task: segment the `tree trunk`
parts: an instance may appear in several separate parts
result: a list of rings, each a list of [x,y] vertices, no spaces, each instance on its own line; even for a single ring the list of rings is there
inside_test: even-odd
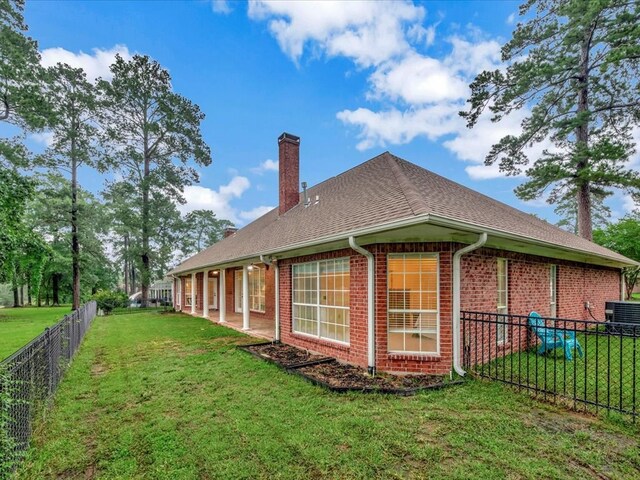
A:
[[[141,258],[142,262],[141,283],[141,307],[148,307],[148,298],[150,279],[149,237],[149,212],[150,208],[149,201],[149,195],[150,159],[148,153],[148,141],[145,134],[144,144],[144,172],[142,188],[142,253]]]
[[[61,274],[55,273],[52,276],[52,301],[54,306],[58,306],[60,305],[59,296],[59,275]]]
[[[30,276],[27,276],[27,303],[30,307],[32,303],[31,292],[31,285]]]
[[[13,293],[13,307],[20,307],[19,293],[17,285],[15,285],[12,287]]]
[[[590,181],[583,178],[581,174],[590,169],[589,134],[589,119],[584,117],[576,128],[576,154],[578,158],[576,166],[578,180],[577,203],[577,212],[578,234],[585,239],[592,240],[591,195]],[[585,31],[581,47],[580,74],[578,81],[578,102],[576,115],[578,118],[586,113],[589,107],[588,99],[589,89],[589,72],[588,67],[591,42],[594,27],[593,25]]]
[[[20,290],[19,288],[20,294],[20,305],[23,306],[24,306],[24,284],[20,285]]]
[[[128,254],[129,256],[128,249],[128,236],[126,233],[124,236],[124,291],[129,295],[129,269]]]
[[[72,310],[77,310],[80,305],[80,248],[79,244],[77,195],[78,191],[77,180],[77,171],[78,167],[76,158],[75,131],[73,131],[71,141],[71,204],[71,225],[72,247],[72,293]]]

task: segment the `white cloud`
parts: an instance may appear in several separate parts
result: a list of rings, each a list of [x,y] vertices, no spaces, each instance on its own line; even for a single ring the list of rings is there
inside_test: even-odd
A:
[[[636,203],[630,194],[624,194],[622,197],[622,205],[625,213],[630,213],[634,211],[635,210],[640,209],[640,204]]]
[[[297,62],[301,57],[307,44],[316,48],[330,57],[343,56],[350,58],[359,66],[366,67],[380,63],[410,50],[410,46],[406,39],[405,29],[421,22],[425,15],[425,10],[408,2],[330,1],[309,1],[303,2],[258,0],[249,4],[248,14],[251,19],[268,21],[269,29],[276,39],[284,53]]]
[[[205,209],[212,210],[218,218],[230,220],[235,223],[238,223],[240,219],[236,208],[231,205],[232,200],[240,198],[250,188],[250,182],[246,177],[240,176],[234,176],[228,184],[220,186],[217,191],[203,186],[189,186],[185,187],[184,195],[186,203],[178,206],[179,211],[183,214],[199,209]]]
[[[359,127],[361,130],[359,135],[360,141],[357,145],[358,150],[365,150],[377,146],[383,147],[388,144],[405,144],[422,135],[434,140],[456,131],[456,126],[460,121],[457,114],[459,108],[451,105],[444,104],[428,106],[423,108],[402,111],[394,108],[388,110],[377,112],[364,108],[359,108],[353,111],[345,110],[337,113],[337,118],[347,124]]]
[[[260,175],[264,173],[269,171],[273,171],[277,172],[279,168],[279,162],[269,159],[262,161],[258,167],[251,168],[251,172]]]
[[[212,0],[212,9],[215,13],[222,14],[226,14],[224,15],[231,13],[232,10],[227,0]]]
[[[54,135],[52,131],[48,131],[33,133],[29,135],[32,140],[47,147],[48,148],[53,144],[54,140]]]
[[[386,97],[394,101],[401,100],[411,105],[457,100],[467,97],[468,91],[468,82],[453,73],[444,63],[439,60],[418,54],[414,52],[397,62],[389,62],[376,69],[369,79],[372,86],[371,98],[379,98]]]
[[[65,63],[75,68],[82,68],[86,73],[88,79],[93,81],[99,77],[106,79],[111,79],[112,75],[109,69],[110,65],[115,61],[115,57],[117,53],[125,59],[130,59],[131,55],[126,45],[116,45],[110,49],[93,48],[93,54],[85,53],[81,51],[77,53],[72,52],[60,47],[50,48],[43,50],[41,54],[41,62],[43,66],[47,67],[56,65],[58,63]]]
[[[509,25],[513,25],[515,22],[517,17],[517,13],[515,12],[513,12],[507,17],[506,22]]]
[[[248,222],[250,222],[262,216],[270,211],[276,207],[268,206],[259,206],[247,211],[240,211],[238,215],[242,219]]]

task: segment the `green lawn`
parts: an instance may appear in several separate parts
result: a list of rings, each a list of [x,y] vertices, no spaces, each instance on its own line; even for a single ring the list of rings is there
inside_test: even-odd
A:
[[[636,405],[636,411],[640,413],[640,338],[606,335],[602,328],[599,332],[592,332],[587,335],[578,333],[576,337],[582,346],[584,353],[583,359],[574,353],[574,361],[566,360],[562,349],[557,349],[544,355],[537,355],[536,350],[523,351],[497,359],[485,365],[476,367],[477,372],[493,378],[497,378],[549,391],[570,399],[575,395],[590,402],[608,405],[632,413],[634,400]],[[595,407],[577,404],[579,408],[586,408],[595,412]]]
[[[51,412],[35,431],[32,448],[17,477],[21,479],[64,478],[160,478],[173,479],[218,478],[547,478],[637,478],[640,474],[640,441],[637,428],[627,424],[586,417],[537,402],[498,384],[478,381],[406,398],[378,395],[330,393],[236,349],[234,345],[255,340],[199,318],[178,314],[145,313],[97,318],[58,392]]]
[[[59,307],[40,307],[4,308],[0,310],[0,360],[4,359],[26,344],[31,340],[43,332],[46,327],[51,325],[62,319],[62,317],[70,312],[70,305]]]

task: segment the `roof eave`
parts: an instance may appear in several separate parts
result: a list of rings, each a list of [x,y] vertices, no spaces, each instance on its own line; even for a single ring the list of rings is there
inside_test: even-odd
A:
[[[291,251],[347,239],[351,236],[357,237],[424,223],[443,226],[476,233],[485,232],[492,236],[543,246],[551,249],[569,252],[579,252],[587,256],[601,259],[620,267],[640,265],[639,263],[622,256],[618,257],[601,255],[596,253],[570,247],[565,247],[552,242],[533,239],[529,237],[493,228],[488,228],[478,224],[460,221],[446,217],[429,214],[423,214],[409,217],[382,224],[373,225],[360,229],[342,232],[338,234],[323,237],[310,241],[291,244],[285,247],[236,258],[227,261],[200,265],[196,268],[190,268],[182,270],[178,267],[172,270],[168,275],[174,275],[187,273],[209,268],[222,268],[243,262],[258,259],[261,255],[271,257]]]

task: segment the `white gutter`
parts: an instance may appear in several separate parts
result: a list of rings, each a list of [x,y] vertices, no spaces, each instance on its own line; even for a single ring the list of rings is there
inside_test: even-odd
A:
[[[456,373],[461,376],[464,376],[466,372],[462,369],[461,362],[460,314],[461,278],[460,272],[461,270],[461,256],[479,248],[485,244],[487,240],[487,232],[480,233],[478,241],[455,252],[453,256],[453,282],[452,291],[453,329],[453,366]]]
[[[370,374],[375,375],[375,315],[374,274],[374,257],[372,253],[358,245],[357,244],[354,237],[350,235],[349,240],[349,244],[352,249],[361,254],[367,258],[367,273],[368,277],[367,288],[367,310],[368,320],[367,324],[368,336],[368,370]]]
[[[359,237],[384,231],[397,229],[425,223],[428,224],[437,225],[478,234],[485,232],[490,235],[504,239],[523,242],[527,244],[538,245],[559,251],[563,251],[585,255],[585,259],[575,261],[581,261],[585,263],[593,263],[586,260],[595,258],[612,262],[619,266],[640,265],[640,262],[634,262],[624,263],[619,259],[608,256],[562,246],[548,241],[532,239],[524,235],[516,234],[499,229],[490,228],[470,222],[463,222],[441,216],[430,214],[423,214],[372,226],[328,236],[315,238],[309,241],[298,242],[284,247],[264,252],[260,255],[256,254],[236,258],[232,261],[202,265],[192,269],[178,270],[172,273],[183,274],[206,267],[212,267],[221,268],[222,265],[235,266],[244,261],[262,256],[273,256],[291,251],[344,240],[350,236]],[[563,258],[561,255],[548,258]]]

